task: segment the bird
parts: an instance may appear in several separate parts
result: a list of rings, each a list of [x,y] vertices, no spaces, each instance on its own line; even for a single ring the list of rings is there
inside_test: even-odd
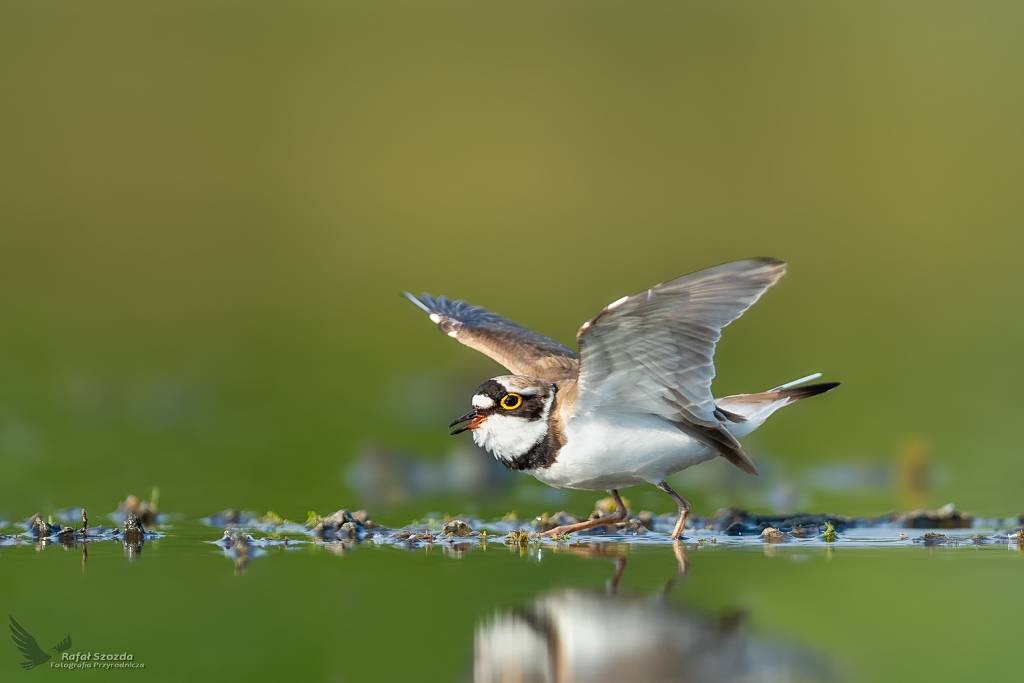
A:
[[[580,353],[483,308],[441,296],[402,294],[429,316],[443,333],[495,360],[512,374],[494,377],[481,384],[472,396],[472,409],[449,424],[453,435],[471,431],[473,440],[509,469],[523,472],[552,487],[609,491],[617,509],[609,516],[555,527],[544,534],[561,535],[624,522],[629,515],[618,489],[651,483],[669,495],[678,506],[678,518],[669,538],[680,539],[692,506],[667,483],[668,476],[720,456],[752,476],[758,471],[739,443],[782,406],[837,388],[839,382],[805,384],[822,376],[819,372],[763,392],[714,399],[710,386],[715,375],[714,352],[723,328],[738,318],[786,273],[786,263],[772,258],[750,258],[704,269],[617,299],[579,327],[576,337]]]
[[[16,646],[26,660],[20,663],[23,669],[29,670],[51,659],[52,655],[45,652],[40,648],[35,638],[24,629],[13,617],[9,615],[10,622],[9,627]],[[56,653],[60,653],[69,649],[73,643],[69,634],[50,650]]]

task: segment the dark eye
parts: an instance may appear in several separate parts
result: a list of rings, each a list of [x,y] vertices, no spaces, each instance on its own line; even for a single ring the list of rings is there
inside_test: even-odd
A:
[[[514,410],[521,406],[522,402],[522,398],[519,394],[509,393],[502,398],[500,402],[501,407],[507,410]]]

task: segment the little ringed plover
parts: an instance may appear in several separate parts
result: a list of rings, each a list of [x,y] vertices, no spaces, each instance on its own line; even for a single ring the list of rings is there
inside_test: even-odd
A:
[[[750,475],[758,472],[737,441],[752,432],[780,407],[838,387],[838,382],[804,385],[820,372],[761,393],[714,398],[711,392],[714,350],[723,328],[736,319],[786,272],[784,262],[760,257],[702,270],[616,300],[582,325],[577,334],[579,353],[487,310],[442,297],[404,295],[427,314],[443,333],[492,358],[512,373],[483,382],[472,397],[472,409],[448,426],[465,424],[451,433],[471,432],[475,442],[492,453],[507,468],[524,472],[553,487],[610,491],[617,504],[612,516],[554,528],[546,534],[563,534],[626,521],[628,513],[617,489],[647,483],[656,485],[676,501],[680,513],[671,538],[681,537],[691,505],[668,485],[666,477],[720,455]]]

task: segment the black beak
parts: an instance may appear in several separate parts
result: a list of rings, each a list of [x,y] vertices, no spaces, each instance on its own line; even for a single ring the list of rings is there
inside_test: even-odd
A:
[[[476,409],[473,409],[450,423],[447,427],[451,428],[458,424],[470,421],[479,416]],[[475,427],[476,426],[471,423],[451,432],[451,435],[459,434]]]

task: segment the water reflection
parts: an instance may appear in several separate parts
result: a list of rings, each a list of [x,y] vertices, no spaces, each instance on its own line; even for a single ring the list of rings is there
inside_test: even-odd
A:
[[[837,679],[834,667],[828,657],[797,644],[749,635],[746,614],[736,613],[719,617],[694,609],[677,607],[667,600],[670,587],[689,569],[680,547],[680,574],[653,596],[622,596],[617,594],[618,581],[625,569],[625,556],[615,556],[616,573],[606,594],[568,590],[551,592],[520,608],[501,611],[478,625],[474,642],[473,683],[512,682],[523,683],[614,682],[647,683],[675,681],[706,682],[829,681]]]
[[[142,553],[145,543],[145,537],[141,534],[137,535],[125,535],[123,539],[123,545],[126,558],[131,562],[136,561]]]
[[[225,557],[233,561],[236,575],[243,573],[252,559],[266,554],[266,551],[256,546],[259,542],[250,535],[226,530],[222,538],[214,543],[222,548]]]
[[[82,549],[81,569],[84,573],[87,567],[89,543],[119,542],[123,545],[125,556],[130,563],[136,561],[141,554],[146,541],[160,537],[162,532],[146,530],[138,516],[131,512],[125,513],[122,526],[113,528],[91,527],[86,510],[82,508],[72,508],[60,511],[44,520],[41,515],[36,514],[21,524],[23,532],[11,535],[0,535],[0,547],[18,547],[30,544],[38,553],[55,544],[67,551]],[[54,522],[54,517],[61,522],[80,520],[81,524],[77,528],[64,524]]]

